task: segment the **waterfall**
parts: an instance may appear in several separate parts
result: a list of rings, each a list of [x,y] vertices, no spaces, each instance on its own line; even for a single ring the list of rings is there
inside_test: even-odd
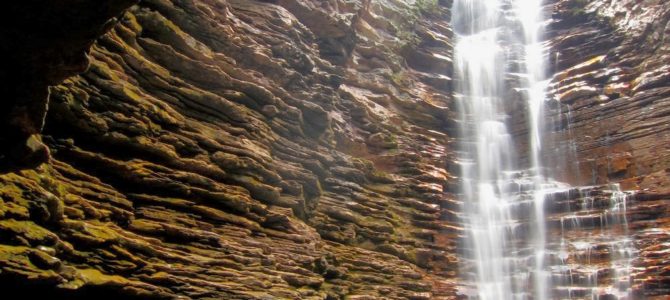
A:
[[[545,92],[544,55],[540,39],[542,29],[541,0],[494,1],[486,0],[455,0],[453,8],[453,25],[457,35],[455,50],[455,69],[456,89],[461,115],[461,142],[460,157],[462,188],[467,235],[465,239],[466,257],[477,266],[469,274],[476,286],[477,296],[482,299],[521,299],[531,295],[536,299],[547,299],[547,275],[544,268],[545,262],[544,188],[546,184],[540,162],[541,138],[541,113]],[[512,89],[528,101],[530,137],[529,168],[521,171],[512,137],[508,129],[510,104],[508,91]],[[526,218],[533,214],[532,221]]]
[[[553,180],[550,168],[543,166],[543,133],[547,131],[544,111],[548,78],[546,69],[548,56],[543,43],[545,20],[542,0],[454,0],[452,11],[452,25],[455,31],[454,64],[455,96],[460,115],[459,156],[463,229],[461,275],[466,285],[461,292],[475,299],[597,299],[602,295],[621,299],[630,296],[631,262],[635,252],[633,243],[627,234],[626,205],[629,195],[620,191],[617,186],[575,188]],[[604,267],[601,261],[591,261],[591,253],[608,253],[609,265]],[[579,232],[600,226],[598,234],[583,234]],[[525,126],[525,135],[511,129],[518,125]],[[582,203],[582,209],[573,212],[574,203]]]

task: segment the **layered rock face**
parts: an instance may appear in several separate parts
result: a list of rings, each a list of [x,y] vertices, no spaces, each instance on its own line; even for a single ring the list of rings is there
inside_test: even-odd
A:
[[[603,231],[610,239],[594,240],[589,249],[596,265],[615,255],[612,242],[617,240],[616,236],[629,235],[636,252],[632,261],[632,287],[635,298],[666,297],[669,293],[669,270],[667,249],[670,238],[668,225],[669,175],[670,152],[668,148],[670,137],[669,109],[670,73],[668,66],[670,6],[666,1],[573,1],[556,1],[553,8],[553,21],[549,38],[554,76],[551,80],[549,93],[558,103],[548,110],[549,119],[553,120],[548,138],[554,142],[553,149],[547,151],[546,160],[554,163],[551,167],[559,172],[559,178],[576,186],[618,183],[622,189],[633,193],[623,210],[619,210],[609,201],[605,200],[598,204],[600,198],[611,199],[611,195],[596,193],[595,204],[581,214],[592,232]],[[619,225],[604,230],[600,224],[610,215],[623,213],[627,223],[623,230]],[[586,201],[594,201],[592,196],[571,203],[573,210],[587,206]],[[613,275],[601,272],[599,284],[607,283]],[[555,210],[555,222],[566,212],[564,208]],[[578,257],[585,249],[573,249],[570,257]],[[588,232],[573,233],[578,236]]]
[[[146,0],[120,14],[133,1],[107,1],[109,6],[71,1],[82,9],[42,6],[17,4],[5,20],[22,26],[2,26],[3,40],[21,41],[2,45],[13,55],[2,74],[7,101],[1,125],[18,133],[3,137],[13,148],[1,157],[9,169],[33,167],[48,157],[38,138],[48,94],[46,87],[84,70],[90,60],[89,70],[52,88],[43,141],[51,149],[52,161],[35,168],[0,175],[0,287],[30,296],[52,296],[72,298],[319,299],[436,299],[457,298],[459,234],[456,170],[448,171],[455,158],[449,133],[455,132],[451,85],[450,0],[260,1],[232,0]],[[554,75],[549,93],[560,102],[547,112],[554,122],[549,136],[558,152],[546,152],[561,180],[577,185],[598,185],[614,182],[635,193],[626,210],[628,232],[637,250],[632,277],[637,298],[669,295],[668,161],[668,26],[670,6],[662,1],[559,0],[546,4],[554,16],[548,36]],[[548,210],[553,235],[559,235],[558,225],[567,208],[581,206],[584,198],[571,191],[554,199]],[[613,192],[601,187],[592,191],[598,214],[607,213]],[[80,20],[61,27],[53,16]],[[609,248],[600,247],[598,258],[607,259]],[[44,20],[40,28],[21,25]],[[21,19],[29,10],[35,19]],[[112,29],[93,44],[95,37]],[[572,248],[572,258],[582,250]],[[613,277],[602,273],[603,282]]]
[[[60,1],[55,3],[44,3],[40,1],[29,0],[8,3],[3,8],[0,34],[0,38],[3,42],[0,48],[5,55],[0,70],[1,91],[3,96],[0,106],[0,120],[3,132],[0,136],[0,142],[3,146],[0,152],[0,169],[7,170],[34,167],[48,160],[48,150],[40,140],[39,134],[43,127],[49,94],[48,86],[60,83],[64,79],[86,70],[88,63],[88,52],[95,39],[113,26],[118,15],[136,0],[116,0],[99,3],[77,0]]]
[[[20,290],[28,296],[59,295],[72,298],[121,298],[302,299],[436,298],[452,295],[456,264],[453,233],[442,219],[450,201],[442,192],[450,175],[445,169],[446,157],[450,61],[449,1],[267,1],[149,0],[129,9],[112,29],[92,46],[89,71],[51,88],[51,100],[43,138],[54,158],[39,168],[0,175],[0,283],[5,290]]]

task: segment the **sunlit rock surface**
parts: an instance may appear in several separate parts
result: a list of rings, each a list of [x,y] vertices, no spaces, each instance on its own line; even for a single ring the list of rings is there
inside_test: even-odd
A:
[[[440,299],[456,297],[459,233],[451,137],[456,128],[451,89],[452,60],[449,0],[274,1],[146,0],[124,12],[112,30],[92,44],[89,70],[50,89],[50,103],[43,139],[51,151],[51,162],[34,169],[0,175],[0,285],[5,290],[20,291],[25,297],[46,295],[74,299],[162,298],[233,299]],[[663,1],[559,0],[546,4],[553,18],[548,37],[554,74],[549,95],[559,101],[551,112],[555,153],[546,153],[563,172],[559,179],[577,185],[620,183],[622,189],[637,191],[627,208],[628,232],[637,251],[633,272],[635,295],[661,298],[670,293],[669,163],[670,89],[667,40],[670,5]],[[547,207],[554,234],[559,234],[565,205],[580,206],[568,193],[560,207]],[[62,74],[40,84],[54,84],[86,67],[81,60],[68,60]],[[42,113],[27,116],[33,124],[21,139],[37,134]],[[577,243],[568,248],[576,258],[592,246]],[[607,202],[612,191],[596,190],[596,201]],[[21,165],[37,164],[47,158],[38,154]],[[522,124],[512,124],[517,135],[525,134]],[[92,35],[108,28],[90,25]],[[91,46],[78,40],[71,47]],[[5,71],[3,81],[14,74]]]
[[[669,38],[670,4],[665,1],[592,1],[558,1],[554,6],[554,18],[550,35],[551,58],[555,74],[550,84],[550,94],[558,103],[549,114],[553,122],[551,138],[555,147],[545,153],[548,159],[554,159],[554,168],[562,171],[561,180],[577,185],[598,185],[619,182],[621,189],[635,192],[628,200],[626,217],[629,236],[637,252],[632,262],[632,288],[634,298],[664,299],[670,292],[670,256],[667,250],[670,242],[669,211],[670,187],[670,71],[668,63],[670,57]],[[593,241],[592,249],[608,249],[606,241]],[[612,206],[604,205],[600,214],[612,213]],[[621,235],[611,228],[609,236]],[[608,282],[607,274],[600,282]],[[595,261],[599,254],[593,253]],[[612,255],[606,251],[605,256]]]
[[[70,297],[208,298],[215,299],[352,299],[391,298],[432,299],[451,295],[456,263],[449,224],[441,220],[449,200],[442,192],[451,175],[445,170],[450,81],[449,3],[433,1],[174,1],[150,0],[128,9],[111,31],[97,40],[90,54],[90,69],[51,88],[51,101],[43,137],[54,158],[37,169],[0,175],[0,285],[31,295],[64,295]]]

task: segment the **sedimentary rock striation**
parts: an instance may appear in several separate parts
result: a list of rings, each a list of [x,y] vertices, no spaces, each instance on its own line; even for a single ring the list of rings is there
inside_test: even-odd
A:
[[[453,150],[450,135],[455,129],[451,87],[451,30],[449,24],[451,1],[328,0],[324,1],[290,0],[258,1],[234,0],[146,0],[124,11],[134,1],[110,1],[93,5],[88,1],[69,1],[73,4],[11,4],[1,30],[7,67],[1,70],[4,95],[1,126],[13,134],[2,136],[3,169],[34,167],[49,156],[38,136],[49,96],[48,113],[41,140],[51,150],[51,161],[34,168],[0,174],[0,286],[29,296],[52,295],[72,298],[315,299],[441,299],[457,297],[459,225]],[[550,111],[557,119],[552,137],[560,146],[574,140],[576,166],[566,167],[563,180],[584,185],[620,182],[624,189],[639,191],[628,210],[631,233],[639,250],[634,288],[639,295],[660,296],[670,294],[667,244],[670,240],[668,173],[668,28],[670,5],[663,2],[561,0],[546,4],[554,16],[549,35],[555,73],[549,93],[561,103]]]
[[[0,35],[2,42],[0,49],[4,55],[0,76],[3,99],[0,103],[0,116],[3,132],[0,136],[0,142],[3,146],[0,152],[0,168],[7,170],[34,167],[48,160],[48,150],[40,140],[39,134],[43,126],[49,95],[48,86],[57,84],[66,78],[82,72],[88,67],[88,52],[95,39],[115,25],[116,17],[136,0],[116,0],[97,3],[88,1],[74,0],[45,3],[41,1],[28,0],[8,2],[3,8]]]
[[[670,5],[663,1],[558,1],[554,6],[554,18],[549,42],[555,75],[551,80],[549,93],[559,104],[548,112],[554,122],[550,139],[555,141],[555,149],[546,155],[552,157],[564,156],[569,159],[555,161],[554,168],[562,171],[561,180],[578,185],[599,185],[619,182],[621,189],[636,193],[628,200],[626,212],[629,233],[638,252],[632,264],[634,298],[664,297],[670,294],[669,283],[670,278],[667,249],[670,238],[668,211],[670,178],[669,174],[670,108],[670,72],[668,68]],[[601,208],[606,214],[613,208],[605,206]]]
[[[448,137],[442,132],[449,117],[449,11],[447,2],[425,1],[181,1],[150,0],[138,4],[119,16],[115,26],[91,46],[89,70],[52,88],[43,139],[54,158],[38,168],[0,175],[0,272],[2,287],[22,290],[26,294],[56,294],[71,297],[106,297],[247,299],[400,298],[426,299],[454,294],[449,280],[455,275],[454,241],[442,216],[449,199],[441,192],[450,175],[445,169]],[[50,85],[70,74],[70,64],[63,64],[62,73],[44,82]],[[36,133],[43,112],[32,111],[33,124],[30,134]],[[79,57],[71,71],[84,71],[85,55]],[[57,65],[61,58],[45,57]],[[49,33],[65,44],[71,41]]]

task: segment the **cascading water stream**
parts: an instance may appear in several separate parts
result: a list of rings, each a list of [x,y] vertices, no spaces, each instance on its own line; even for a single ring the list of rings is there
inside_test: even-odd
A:
[[[541,0],[494,1],[484,0],[455,0],[453,11],[453,25],[458,35],[455,50],[455,77],[458,81],[457,91],[460,102],[462,145],[461,152],[462,190],[465,206],[466,249],[472,254],[466,256],[477,266],[470,274],[476,284],[477,296],[482,299],[521,299],[533,295],[535,299],[546,299],[546,275],[544,269],[544,247],[545,235],[543,205],[545,180],[542,174],[539,156],[541,144],[540,116],[545,92],[542,81],[545,77],[542,48],[538,38],[542,28]],[[507,127],[509,103],[505,102],[511,87],[527,97],[530,109],[530,170],[519,171],[513,142]],[[517,78],[516,86],[510,86],[510,80],[504,80],[512,76]],[[534,220],[524,220],[530,213],[535,216]],[[532,231],[532,239],[528,241],[528,231]]]
[[[456,82],[456,98],[459,105],[461,130],[458,161],[461,167],[461,194],[463,206],[462,221],[464,228],[461,274],[467,284],[464,293],[475,299],[597,299],[602,295],[622,299],[628,296],[634,246],[627,235],[626,208],[627,194],[610,187],[588,187],[576,189],[551,179],[551,171],[543,166],[542,153],[547,83],[546,55],[542,39],[546,22],[543,15],[542,0],[454,0],[452,23],[456,36],[454,56],[454,78]],[[514,140],[509,129],[512,115],[526,118],[528,142]],[[609,254],[609,263],[591,262],[591,253],[596,251],[588,239],[598,240],[597,248]],[[600,226],[600,235],[584,235],[579,232],[590,227],[580,223],[582,219],[591,220],[591,227]],[[582,190],[612,197],[600,199],[597,208],[589,196],[582,194]],[[575,203],[588,204],[579,212],[570,212]],[[517,153],[518,146],[528,144],[528,152]],[[527,107],[526,113],[512,112],[518,106]],[[609,235],[610,241],[597,239]],[[594,216],[600,217],[600,222],[593,221]],[[566,230],[565,221],[572,224]],[[577,229],[569,235],[565,232]],[[581,255],[587,253],[586,261]]]
[[[549,277],[545,269],[546,227],[545,222],[544,203],[547,190],[557,185],[548,181],[544,175],[541,160],[543,123],[542,119],[547,85],[546,74],[545,52],[541,40],[544,33],[544,17],[542,13],[542,0],[515,0],[514,9],[517,13],[523,27],[523,48],[524,62],[522,67],[525,72],[526,80],[521,89],[526,89],[528,107],[530,139],[529,143],[530,147],[529,154],[531,166],[530,173],[533,178],[534,189],[533,196],[535,212],[535,229],[533,242],[535,251],[534,282],[534,288],[537,299],[548,299],[548,289],[547,285]]]

